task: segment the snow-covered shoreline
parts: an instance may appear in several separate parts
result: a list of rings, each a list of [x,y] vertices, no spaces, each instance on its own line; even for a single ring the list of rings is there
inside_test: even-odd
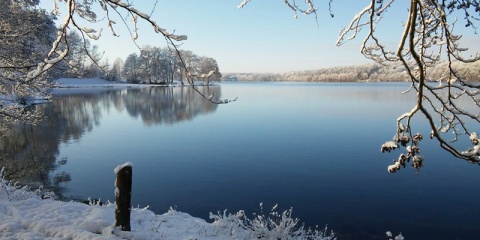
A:
[[[138,240],[145,239],[195,239],[199,240],[246,239],[335,239],[333,232],[326,234],[327,230],[305,229],[297,224],[299,220],[291,217],[291,209],[281,213],[274,212],[275,207],[269,215],[257,215],[252,219],[248,219],[243,211],[233,214],[227,214],[226,211],[210,215],[212,223],[172,209],[163,214],[158,215],[146,208],[132,208],[131,215],[131,232],[122,231],[113,225],[114,219],[115,204],[109,203],[102,205],[92,203],[86,204],[72,201],[68,202],[59,201],[54,199],[54,193],[42,193],[41,189],[32,191],[27,187],[21,187],[7,181],[2,178],[3,169],[0,173],[0,239],[134,239]]]
[[[132,208],[131,220],[132,232],[125,232],[113,227],[114,215],[114,204],[108,204],[104,206],[86,204],[75,202],[63,202],[50,199],[42,199],[38,197],[33,197],[22,200],[11,201],[5,200],[0,200],[0,239],[7,239],[79,239],[225,239],[215,229],[214,224],[209,224],[205,220],[193,217],[187,214],[176,211],[172,209],[162,215],[156,215],[151,211],[145,208]]]
[[[61,78],[52,82],[52,87],[49,94],[56,95],[63,95],[86,94],[93,94],[100,93],[114,89],[137,88],[143,88],[155,86],[178,86],[174,84],[172,85],[163,85],[141,84],[134,84],[123,82],[113,82],[101,79],[95,78],[87,78],[83,79],[77,78]]]
[[[171,85],[139,84],[135,84],[124,82],[116,82],[108,81],[103,79],[95,78],[60,78],[52,82],[53,87],[58,89],[71,88],[87,88],[85,87],[92,88],[96,87],[109,88],[131,88],[136,87],[140,88],[140,87],[163,86],[175,86],[175,84]]]

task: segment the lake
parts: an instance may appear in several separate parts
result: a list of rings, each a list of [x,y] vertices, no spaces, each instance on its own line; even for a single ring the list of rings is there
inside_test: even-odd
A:
[[[421,144],[425,166],[418,172],[408,166],[395,174],[387,173],[387,167],[402,152],[380,153],[380,146],[394,136],[397,117],[411,109],[414,103],[413,93],[401,94],[409,86],[401,83],[224,83],[199,89],[209,96],[212,92],[216,98],[239,98],[236,102],[219,105],[211,104],[187,87],[162,87],[115,89],[66,89],[54,91],[54,101],[39,107],[47,119],[35,127],[22,125],[14,128],[11,136],[0,139],[2,157],[0,163],[7,168],[7,178],[30,184],[41,184],[52,189],[61,197],[67,199],[99,198],[103,201],[114,200],[114,168],[125,162],[133,162],[133,182],[132,203],[161,214],[172,208],[208,220],[209,212],[245,210],[250,217],[261,211],[259,205],[262,201],[265,214],[278,202],[280,212],[293,206],[293,215],[306,225],[323,229],[325,225],[336,232],[340,239],[385,239],[385,231],[400,232],[408,239],[474,239],[480,236],[478,221],[480,214],[479,167],[453,157],[428,138],[428,133],[423,116],[416,117],[413,131],[423,133],[425,137]]]

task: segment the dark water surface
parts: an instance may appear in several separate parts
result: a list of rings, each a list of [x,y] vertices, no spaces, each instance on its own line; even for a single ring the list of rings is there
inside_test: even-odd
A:
[[[249,214],[260,212],[259,202],[263,202],[265,213],[278,202],[280,211],[293,207],[293,215],[309,226],[326,226],[337,232],[340,239],[384,239],[387,229],[396,234],[400,232],[409,239],[477,239],[480,235],[478,221],[480,214],[480,167],[454,158],[439,148],[436,142],[430,140],[422,117],[416,118],[415,132],[422,132],[426,139],[421,144],[422,154],[425,158],[425,166],[418,175],[409,167],[394,174],[387,173],[387,166],[401,154],[398,150],[390,154],[380,152],[380,144],[393,138],[396,118],[413,107],[412,93],[401,95],[408,85],[391,83],[361,84],[243,83],[228,83],[201,90],[225,98],[239,97],[237,102],[224,105],[211,105],[188,87],[96,90],[88,95],[77,89],[58,91],[53,103],[41,107],[48,118],[36,128],[21,125],[14,131],[17,135],[8,140],[2,140],[3,157],[0,163],[12,172],[9,177],[23,182],[43,184],[51,187],[63,197],[85,199],[89,197],[113,200],[114,167],[128,161],[133,163],[133,205],[148,206],[156,213],[164,213],[170,206],[197,217],[208,219],[209,213],[227,209],[229,213],[244,210]]]

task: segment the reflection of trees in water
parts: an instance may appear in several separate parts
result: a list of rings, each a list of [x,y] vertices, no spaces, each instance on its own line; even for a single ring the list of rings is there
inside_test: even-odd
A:
[[[100,124],[102,112],[126,110],[133,117],[141,117],[145,124],[150,125],[154,124],[169,123],[191,119],[195,116],[203,113],[215,111],[217,106],[207,101],[189,87],[153,87],[149,88],[140,88],[117,90],[107,90],[101,93],[93,94],[81,94],[57,96],[51,103],[37,106],[46,118],[35,126],[22,124],[11,126],[10,134],[0,139],[0,167],[5,167],[7,179],[17,181],[24,184],[42,185],[53,190],[61,196],[61,183],[68,182],[72,180],[68,172],[60,172],[61,166],[67,163],[67,157],[58,158],[60,143],[80,139],[84,134]],[[211,86],[200,89],[207,96],[215,92],[216,98],[221,97],[220,86]]]
[[[211,103],[198,94],[190,87],[152,87],[148,88],[133,89],[129,90],[128,94],[123,95],[122,99],[126,109],[130,115],[136,118],[140,116],[146,125],[152,125],[165,123],[170,124],[191,119],[200,114],[215,111],[218,105]],[[219,85],[198,88],[207,96],[214,93],[215,100],[218,100],[221,94]]]
[[[54,100],[52,105],[54,113],[53,115],[47,115],[47,121],[51,118],[58,118],[63,124],[59,125],[56,130],[59,132],[60,140],[64,141],[80,139],[85,132],[90,132],[95,125],[99,125],[102,112],[102,106],[109,103],[105,103],[105,96],[101,95],[70,95],[72,96],[58,98]],[[109,96],[111,92],[107,92],[103,95]]]
[[[77,140],[82,136],[85,131],[91,131],[94,125],[99,123],[101,115],[100,107],[101,103],[98,96],[92,95],[81,96],[77,95],[72,96],[57,98],[51,103],[35,106],[46,118],[35,126],[23,124],[13,125],[9,128],[11,130],[9,134],[0,139],[0,166],[6,169],[6,178],[10,180],[14,180],[24,184],[42,185],[47,188],[54,189],[58,195],[61,191],[60,184],[71,180],[70,174],[63,172],[52,174],[54,170],[67,163],[66,157],[56,162],[59,151],[59,145],[61,141]]]
[[[65,120],[55,116],[54,109],[52,104],[38,106],[45,116],[49,116],[47,120],[42,121],[35,126],[23,124],[16,125],[10,127],[10,134],[0,139],[0,166],[5,167],[6,171],[6,178],[24,183],[28,183],[37,185],[52,186],[49,172],[57,167],[56,158],[58,154],[59,132],[57,127],[65,125]]]

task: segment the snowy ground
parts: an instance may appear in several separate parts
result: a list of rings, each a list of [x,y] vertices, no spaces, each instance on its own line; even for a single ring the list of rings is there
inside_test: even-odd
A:
[[[133,84],[122,82],[113,82],[101,79],[95,78],[81,78],[83,79],[75,78],[61,78],[52,82],[53,86],[50,93],[54,95],[64,95],[83,94],[88,93],[90,94],[95,93],[99,93],[107,91],[111,89],[136,88],[141,88],[155,86],[159,85],[141,84]]]
[[[102,79],[96,78],[61,78],[54,81],[53,82],[54,87],[59,88],[82,88],[86,87],[90,88],[95,87],[109,88],[142,87],[158,86],[160,85],[148,84],[134,84],[123,82],[113,82]],[[178,82],[174,82],[171,86],[175,86],[180,84]],[[161,86],[167,86],[166,84]]]
[[[54,84],[59,87],[79,87],[87,85],[91,85],[93,86],[97,85],[106,86],[112,86],[117,84],[114,82],[107,81],[102,79],[90,78],[83,79],[77,78],[61,78],[59,79],[54,81]]]
[[[76,202],[62,202],[48,199],[44,201],[37,197],[13,201],[4,200],[0,201],[0,239],[112,239],[222,239],[222,234],[214,230],[214,226],[201,219],[194,218],[187,214],[178,212],[173,210],[161,215],[156,215],[147,209],[134,209],[132,213],[132,232],[123,232],[113,227],[114,209],[113,203],[106,206],[93,206]]]
[[[202,219],[193,217],[188,214],[172,210],[160,215],[156,215],[147,209],[136,208],[132,210],[131,226],[132,232],[126,232],[114,227],[114,204],[108,204],[104,206],[86,204],[75,202],[63,202],[50,199],[42,199],[36,194],[24,192],[19,188],[15,194],[10,190],[10,201],[7,196],[3,187],[0,202],[0,239],[7,239],[199,239],[277,239],[277,235],[284,239],[307,239],[307,236],[315,236],[311,239],[333,239],[322,236],[319,232],[294,236],[293,231],[263,230],[257,226],[251,229],[241,227],[238,214],[226,216],[218,215],[211,215],[217,220],[211,224]]]
[[[98,87],[116,87],[120,88],[125,87],[145,87],[150,86],[152,85],[142,84],[132,84],[121,82],[113,82],[101,79],[95,78],[61,78],[54,81],[53,82],[54,86],[58,88],[67,88]]]
[[[131,231],[127,232],[113,226],[115,204],[108,203],[103,206],[76,202],[63,202],[54,200],[54,193],[43,193],[39,190],[32,191],[25,187],[20,187],[1,178],[3,170],[0,174],[0,239],[138,239],[194,239],[198,240],[237,239],[334,239],[333,235],[325,236],[322,231],[297,228],[298,219],[291,218],[291,210],[280,213],[274,212],[275,208],[267,215],[257,215],[252,219],[248,219],[243,211],[233,214],[221,213],[211,214],[212,224],[206,221],[172,209],[162,215],[157,215],[146,208],[133,208],[131,212]]]

